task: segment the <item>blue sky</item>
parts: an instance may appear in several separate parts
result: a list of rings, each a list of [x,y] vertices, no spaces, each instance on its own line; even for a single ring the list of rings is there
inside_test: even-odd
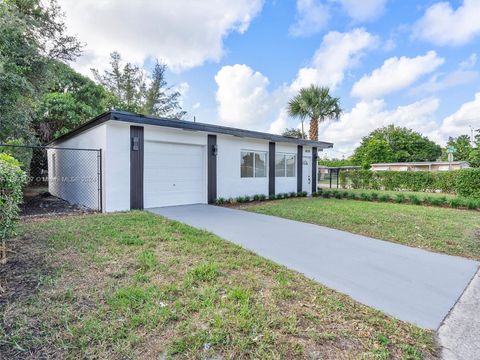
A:
[[[327,155],[334,157],[349,155],[362,138],[373,129],[391,123],[412,128],[443,144],[448,137],[470,132],[470,126],[480,129],[480,20],[480,0],[451,1],[351,0],[282,0],[195,1],[177,0],[156,2],[145,0],[133,2],[126,0],[81,1],[63,0],[59,2],[66,12],[67,27],[86,44],[84,56],[72,65],[84,74],[90,75],[90,68],[106,68],[110,51],[118,50],[124,58],[148,68],[156,57],[169,64],[168,81],[183,92],[185,109],[199,121],[279,133],[286,127],[298,127],[299,121],[286,116],[285,104],[302,87],[313,83],[330,87],[334,95],[340,97],[344,113],[339,122],[327,122],[320,127],[319,139],[335,142],[335,148]]]

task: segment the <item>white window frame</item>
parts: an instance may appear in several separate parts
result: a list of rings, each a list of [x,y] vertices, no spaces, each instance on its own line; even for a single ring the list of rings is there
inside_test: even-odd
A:
[[[278,152],[276,152],[275,157],[275,177],[290,178],[294,178],[298,175],[296,173],[297,171],[297,158],[296,154],[292,153]],[[287,174],[287,164],[286,157],[289,156],[293,156],[294,160],[294,171],[293,175],[289,176]],[[284,164],[283,175],[279,176],[278,177],[276,173],[277,169],[277,157],[279,156],[283,156],[284,158]]]
[[[240,152],[240,178],[266,178],[268,175],[268,151],[251,150],[247,149],[241,149]],[[242,176],[242,169],[241,171],[243,153],[253,153],[253,176]],[[255,154],[264,154],[265,156],[265,175],[263,176],[257,176],[256,171],[256,159]]]

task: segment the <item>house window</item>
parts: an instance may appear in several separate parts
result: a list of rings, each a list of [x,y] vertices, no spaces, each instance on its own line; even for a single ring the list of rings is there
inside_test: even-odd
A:
[[[292,154],[287,154],[277,153],[275,160],[275,177],[295,177],[295,172],[296,156]]]
[[[256,177],[266,177],[267,170],[266,169],[266,152],[242,151],[241,154],[241,178]]]

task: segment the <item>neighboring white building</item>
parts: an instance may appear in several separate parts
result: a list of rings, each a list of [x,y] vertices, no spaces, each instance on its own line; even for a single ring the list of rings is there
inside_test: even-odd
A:
[[[95,118],[69,133],[58,138],[49,145],[54,147],[93,148],[102,150],[102,188],[101,193],[103,210],[109,212],[165,206],[201,203],[213,203],[216,199],[259,194],[270,195],[278,193],[305,191],[309,193],[316,190],[317,152],[332,147],[332,143],[291,138],[259,132],[180,120],[155,118],[124,112],[110,111]],[[49,174],[54,169],[56,177],[61,177],[76,166],[70,158],[68,163],[62,163],[61,151],[51,149],[48,154]],[[77,199],[76,193],[82,191],[81,185],[70,184],[67,192],[52,181],[48,189],[52,194],[71,202]]]
[[[381,163],[371,164],[371,170],[374,171],[426,171],[435,172],[442,171],[457,170],[466,168],[470,167],[468,162],[462,161],[453,161],[451,162],[412,162],[390,163]]]

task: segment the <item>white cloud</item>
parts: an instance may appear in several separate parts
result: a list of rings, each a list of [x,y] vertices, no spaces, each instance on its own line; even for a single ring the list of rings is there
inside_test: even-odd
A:
[[[325,27],[330,17],[329,11],[326,5],[317,0],[297,0],[296,7],[297,7],[297,11],[294,24],[289,29],[290,34],[294,36],[308,36],[317,33]]]
[[[469,69],[473,68],[476,64],[478,59],[476,53],[472,53],[469,57],[469,58],[461,62],[459,65],[460,68],[466,70],[464,69]]]
[[[338,122],[328,122],[320,125],[319,130],[319,138],[334,142],[334,150],[350,155],[353,151],[360,143],[362,137],[367,135],[372,131],[377,128],[393,124],[410,128],[423,133],[429,133],[435,130],[439,126],[435,121],[434,114],[439,105],[439,100],[435,98],[429,98],[407,105],[398,107],[392,110],[388,110],[385,101],[379,99],[367,101],[364,100],[357,103],[351,111],[343,114]]]
[[[480,33],[480,23],[479,19],[480,11],[480,1],[476,0],[464,0],[463,4],[454,10],[448,2],[439,2],[428,8],[422,18],[419,19],[414,26],[414,36],[431,42],[438,45],[461,45],[467,43]]]
[[[385,8],[386,0],[361,0],[363,1],[355,0],[338,0],[342,5],[344,9],[351,18],[357,21],[362,22],[369,21],[373,20],[377,18],[383,13]]]
[[[244,127],[252,129],[258,129],[265,125],[265,118],[267,114],[271,109],[271,99],[267,87],[269,82],[268,78],[259,72],[254,72],[251,68],[246,65],[237,64],[232,66],[223,66],[214,77],[218,87],[216,94],[216,98],[218,105],[219,122],[238,127]]]
[[[365,50],[372,48],[378,44],[378,39],[363,29],[357,28],[349,32],[341,33],[336,31],[332,31],[325,35],[319,48],[316,52],[309,67],[301,68],[291,86],[291,88],[295,91],[313,84],[328,86],[334,88],[340,84],[343,80],[347,70],[355,66]]]
[[[365,75],[353,85],[351,93],[353,96],[370,99],[379,97],[386,94],[400,90],[409,86],[424,75],[432,72],[445,61],[443,58],[438,57],[434,51],[429,51],[425,55],[412,58],[403,56],[399,58],[393,57],[386,60],[381,67],[376,69],[369,75]]]
[[[268,90],[269,79],[260,72],[256,72],[248,66],[239,64],[222,67],[215,76],[217,87],[216,98],[217,102],[218,122],[234,126],[280,133],[287,127],[292,127],[293,119],[289,119],[285,110],[288,100],[297,92],[300,87],[315,84],[335,87],[343,80],[345,72],[356,64],[363,51],[374,46],[377,42],[376,38],[362,29],[356,29],[349,33],[330,32],[325,36],[321,45],[315,54],[310,67],[301,69],[291,84],[284,84],[271,91]]]
[[[445,90],[449,88],[470,83],[474,81],[478,78],[479,73],[475,71],[461,70],[457,70],[447,75],[434,75],[426,82],[412,89],[411,89],[410,93],[414,95],[428,93],[434,93]]]
[[[464,134],[470,134],[470,126],[476,129],[480,127],[480,92],[475,93],[474,100],[462,104],[457,111],[444,119],[441,123],[437,131],[434,132],[434,138],[442,144],[445,144],[450,136],[455,137]]]
[[[188,69],[202,64],[207,61],[218,61],[224,53],[223,40],[232,32],[242,33],[247,30],[251,21],[260,12],[264,0],[206,0],[202,1],[174,0],[153,1],[145,0],[134,1],[126,0],[84,0],[80,1],[60,0],[60,4],[66,13],[66,23],[71,33],[77,34],[80,40],[87,43],[85,58],[78,61],[74,66],[85,74],[89,74],[89,68],[93,65],[102,69],[107,65],[109,52],[118,50],[125,60],[141,64],[149,57],[156,57],[166,62],[168,66],[175,70]]]

